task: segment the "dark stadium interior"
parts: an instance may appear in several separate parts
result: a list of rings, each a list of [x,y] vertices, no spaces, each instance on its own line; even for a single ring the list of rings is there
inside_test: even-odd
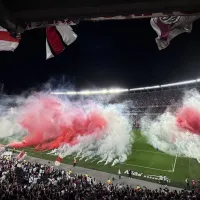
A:
[[[102,1],[98,0],[84,0],[86,1],[72,0],[68,1],[62,0],[57,1],[53,0],[46,1],[42,0],[31,1],[21,0],[17,1],[11,0],[4,0],[3,2],[5,6],[11,13],[14,18],[23,22],[25,21],[61,19],[68,18],[94,17],[116,15],[141,14],[156,12],[170,13],[174,11],[186,11],[192,12],[200,10],[200,1],[196,0],[141,0],[106,0]]]

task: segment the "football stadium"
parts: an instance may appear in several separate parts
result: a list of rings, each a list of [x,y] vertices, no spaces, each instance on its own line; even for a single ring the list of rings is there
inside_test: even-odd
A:
[[[131,170],[131,177],[157,183],[160,181],[160,176],[167,177],[167,185],[184,188],[186,177],[190,180],[196,180],[200,175],[199,166],[198,144],[194,141],[193,135],[198,142],[199,137],[198,130],[195,120],[198,120],[198,113],[192,111],[192,106],[198,106],[200,95],[198,91],[200,84],[199,79],[181,82],[142,88],[124,89],[113,89],[94,91],[85,91],[73,92],[75,91],[61,92],[56,91],[49,94],[39,94],[35,97],[31,97],[30,102],[23,103],[24,99],[19,100],[18,97],[4,97],[1,103],[11,108],[6,119],[1,117],[1,130],[10,128],[9,120],[14,118],[15,112],[21,109],[25,119],[20,123],[29,131],[33,132],[45,129],[50,131],[53,127],[49,124],[50,122],[41,114],[34,116],[39,112],[45,112],[47,117],[53,117],[52,113],[52,109],[55,111],[58,102],[52,102],[61,98],[67,104],[74,104],[79,105],[81,100],[81,107],[95,105],[95,112],[92,120],[103,121],[99,118],[100,112],[105,112],[108,117],[107,122],[118,128],[113,132],[117,131],[116,135],[111,135],[111,139],[107,138],[103,140],[104,144],[99,144],[94,141],[94,146],[90,149],[88,146],[92,140],[89,135],[82,142],[76,134],[69,131],[69,127],[65,127],[65,139],[54,136],[43,139],[41,137],[42,133],[32,133],[26,137],[22,134],[20,139],[18,131],[22,130],[17,124],[13,125],[9,132],[9,137],[1,137],[1,144],[8,144],[7,148],[11,149],[15,152],[25,151],[28,156],[40,158],[55,162],[56,166],[60,166],[60,162],[72,165],[76,157],[77,166],[106,172],[117,175],[120,168],[122,176],[129,176],[129,170]],[[174,115],[186,121],[178,126],[182,130],[174,129],[172,120],[166,117],[167,114]],[[124,154],[122,157],[116,149],[119,145],[124,146],[120,153]],[[37,110],[36,106],[39,102],[44,104],[42,109]],[[59,148],[64,141],[69,143],[68,147]],[[111,105],[111,107],[102,107],[96,108],[100,105]],[[109,147],[112,142],[116,142],[117,146]],[[151,121],[151,125],[146,124],[146,118]],[[126,124],[123,120],[130,120],[130,124]],[[72,107],[74,113],[80,113]],[[34,117],[40,118],[41,124]],[[102,122],[95,122],[97,127]],[[111,119],[114,115],[117,114],[116,119]],[[161,123],[164,116],[165,125]],[[192,117],[192,122],[186,116]],[[92,129],[98,134],[100,134],[96,129]],[[122,126],[116,125],[115,120]],[[172,134],[170,130],[178,132]],[[130,133],[127,132],[121,129],[127,129]],[[31,121],[35,122],[34,128]],[[159,135],[158,140],[154,139]],[[110,155],[107,151],[113,152]],[[115,140],[117,134],[119,138]],[[79,149],[74,150],[75,146]],[[106,148],[104,151],[100,148]],[[179,112],[180,116],[175,113]],[[112,131],[113,127],[108,130]],[[184,111],[176,111],[182,109]],[[145,126],[149,126],[147,130]],[[97,136],[96,140],[100,140]],[[155,131],[159,133],[151,132]]]
[[[0,84],[0,200],[7,200],[124,200],[170,200],[179,199],[196,200],[200,199],[200,107],[199,48],[199,38],[200,0],[138,0],[66,1],[44,0],[26,1],[0,0],[0,59],[1,63]],[[61,75],[62,81],[57,80]]]

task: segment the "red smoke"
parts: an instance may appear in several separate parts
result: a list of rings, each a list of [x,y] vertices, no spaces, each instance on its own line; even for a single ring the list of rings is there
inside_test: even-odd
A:
[[[26,129],[28,133],[23,140],[23,142],[9,144],[13,147],[18,148],[33,146],[38,150],[48,150],[57,148],[64,143],[71,145],[74,145],[78,143],[78,136],[84,136],[95,133],[100,134],[99,130],[105,127],[106,122],[98,107],[86,113],[82,108],[73,106],[73,104],[68,102],[65,104],[56,98],[49,96],[42,96],[42,97],[31,99],[28,102],[23,108],[20,117],[19,122],[22,127]]]
[[[200,112],[196,110],[193,108],[187,107],[183,107],[178,110],[177,117],[177,126],[180,128],[196,134],[200,135]]]

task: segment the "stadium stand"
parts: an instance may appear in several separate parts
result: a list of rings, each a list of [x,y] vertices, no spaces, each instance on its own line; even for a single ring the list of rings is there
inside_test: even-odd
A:
[[[172,107],[176,107],[180,101],[183,95],[186,88],[182,89],[176,89],[170,90],[172,89],[167,90],[153,91],[144,91],[140,93],[130,93],[122,96],[124,97],[122,98],[129,99],[129,101],[132,101],[131,114],[133,121],[133,127],[135,128],[139,128],[140,126],[140,119],[146,112],[150,115],[155,115],[155,116],[164,112],[169,106]]]
[[[182,87],[170,88],[170,87],[164,90],[160,88],[156,90],[142,90],[138,93],[125,93],[119,96],[118,102],[123,101],[127,101],[131,102],[132,107],[131,105],[130,111],[133,121],[133,127],[135,128],[139,128],[140,126],[140,121],[141,117],[145,114],[152,115],[157,116],[155,115],[161,114],[168,108],[172,109],[170,110],[172,111],[176,109],[173,109],[180,105],[182,97],[184,96],[185,91],[187,91],[193,89],[199,91],[199,86],[198,84],[190,86],[186,85],[182,85]]]
[[[52,92],[51,94],[59,95],[63,95],[74,101],[79,100],[87,101],[92,99],[107,103],[112,103],[110,104],[117,103],[126,102],[129,106],[129,110],[127,110],[127,113],[132,116],[133,124],[133,128],[140,128],[140,119],[144,114],[155,115],[162,114],[166,109],[170,107],[171,111],[175,110],[175,109],[180,103],[183,96],[186,91],[193,89],[200,91],[200,79],[191,80],[180,82],[154,86],[129,89],[115,89],[88,91],[81,91],[77,92],[73,91],[69,92]],[[118,92],[115,91],[118,90]]]

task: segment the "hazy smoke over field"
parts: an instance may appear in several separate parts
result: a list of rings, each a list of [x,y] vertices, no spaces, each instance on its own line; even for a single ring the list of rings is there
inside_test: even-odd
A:
[[[130,153],[133,140],[131,132],[132,126],[130,119],[124,113],[127,109],[127,104],[104,104],[96,100],[78,101],[71,101],[66,98],[62,99],[48,94],[41,93],[39,94],[30,96],[27,98],[20,98],[18,97],[14,99],[16,105],[12,109],[9,104],[2,102],[0,109],[1,113],[0,120],[0,138],[8,137],[16,140],[8,145],[17,148],[34,146],[36,150],[52,150],[58,154],[62,154],[64,156],[74,154],[86,159],[91,159],[98,156],[98,160],[106,163],[113,162],[113,164],[119,162],[123,162],[127,159],[127,155]]]
[[[200,160],[200,94],[196,90],[192,90],[185,93],[183,97],[182,102],[178,107],[175,112],[171,112],[167,111],[153,120],[148,117],[143,117],[141,121],[142,133],[144,135],[147,137],[149,143],[155,147],[167,153],[174,155],[185,156],[195,158]]]

